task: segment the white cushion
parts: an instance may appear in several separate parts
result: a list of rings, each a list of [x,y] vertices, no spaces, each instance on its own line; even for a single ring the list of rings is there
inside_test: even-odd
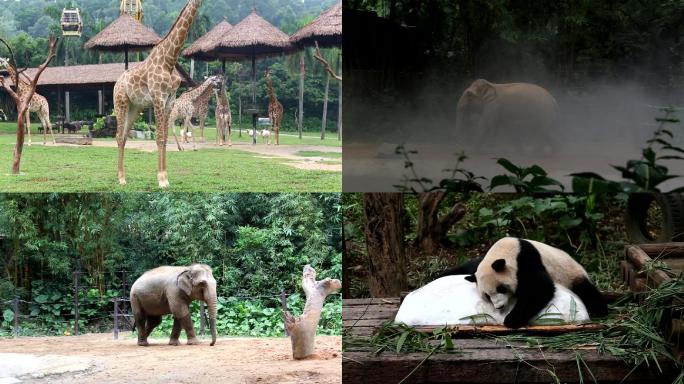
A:
[[[403,323],[410,326],[427,325],[452,325],[485,324],[501,325],[514,305],[510,305],[502,311],[495,309],[492,304],[482,299],[476,288],[476,284],[465,280],[466,275],[455,275],[440,278],[408,294],[403,301],[395,319],[395,323]],[[573,292],[561,285],[555,284],[556,292],[550,303],[536,317],[543,315],[542,319],[559,319],[567,323],[589,321],[589,316],[584,304]]]

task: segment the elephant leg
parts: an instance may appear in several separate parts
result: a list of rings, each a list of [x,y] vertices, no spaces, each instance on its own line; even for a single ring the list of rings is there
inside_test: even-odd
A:
[[[177,318],[174,317],[174,319],[172,331],[169,343],[169,345],[177,346],[181,343],[179,343],[179,339],[181,331],[181,321]]]
[[[153,331],[155,327],[156,327],[160,324],[162,319],[161,316],[149,316],[148,315],[145,329],[145,333],[146,337],[149,337]]]
[[[138,334],[138,340],[137,344],[140,346],[148,346],[146,330],[146,316],[141,312],[135,312],[134,316],[135,320],[136,329]]]
[[[180,320],[182,326],[186,333],[187,339],[187,345],[194,345],[199,344],[199,340],[196,337],[191,317],[188,313],[188,315]]]

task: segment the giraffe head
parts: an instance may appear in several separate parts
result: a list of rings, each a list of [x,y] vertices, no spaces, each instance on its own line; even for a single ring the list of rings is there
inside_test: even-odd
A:
[[[221,85],[223,81],[223,76],[219,75],[212,75],[214,76],[205,77],[205,79],[204,83],[210,86],[214,89],[220,89]]]
[[[271,79],[270,67],[269,69],[268,67],[265,71],[265,78],[270,81]]]
[[[8,58],[0,57],[0,68],[2,68],[4,69],[9,67],[9,60]]]

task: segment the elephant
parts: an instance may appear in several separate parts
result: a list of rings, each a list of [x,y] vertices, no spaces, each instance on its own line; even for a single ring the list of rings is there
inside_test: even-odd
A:
[[[172,314],[174,319],[169,345],[179,345],[179,339],[181,328],[185,330],[189,345],[198,344],[190,314],[189,306],[192,300],[202,300],[207,304],[208,308],[212,340],[210,346],[214,345],[216,341],[216,323],[217,305],[216,282],[208,265],[202,264],[193,264],[189,266],[163,266],[147,271],[137,279],[131,287],[130,296],[131,307],[134,315],[136,328],[138,333],[138,346],[148,346],[147,338],[156,326],[160,324],[162,315]]]
[[[509,133],[513,144],[522,147],[524,143],[539,143],[540,139],[553,149],[558,146],[551,136],[559,118],[559,107],[554,97],[545,89],[537,85],[528,83],[491,83],[484,79],[478,79],[473,82],[463,93],[457,105],[457,113],[456,128],[458,133],[475,139],[472,149],[479,151],[485,140],[493,138],[496,132],[502,132]]]

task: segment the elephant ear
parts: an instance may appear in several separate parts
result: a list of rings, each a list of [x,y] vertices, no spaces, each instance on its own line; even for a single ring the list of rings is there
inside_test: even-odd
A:
[[[495,87],[489,82],[483,79],[477,79],[473,84],[476,91],[475,93],[485,102],[488,103],[492,101],[497,97],[497,93]]]
[[[186,295],[190,296],[192,292],[192,287],[191,274],[189,269],[186,269],[177,276],[177,280],[176,284]]]

